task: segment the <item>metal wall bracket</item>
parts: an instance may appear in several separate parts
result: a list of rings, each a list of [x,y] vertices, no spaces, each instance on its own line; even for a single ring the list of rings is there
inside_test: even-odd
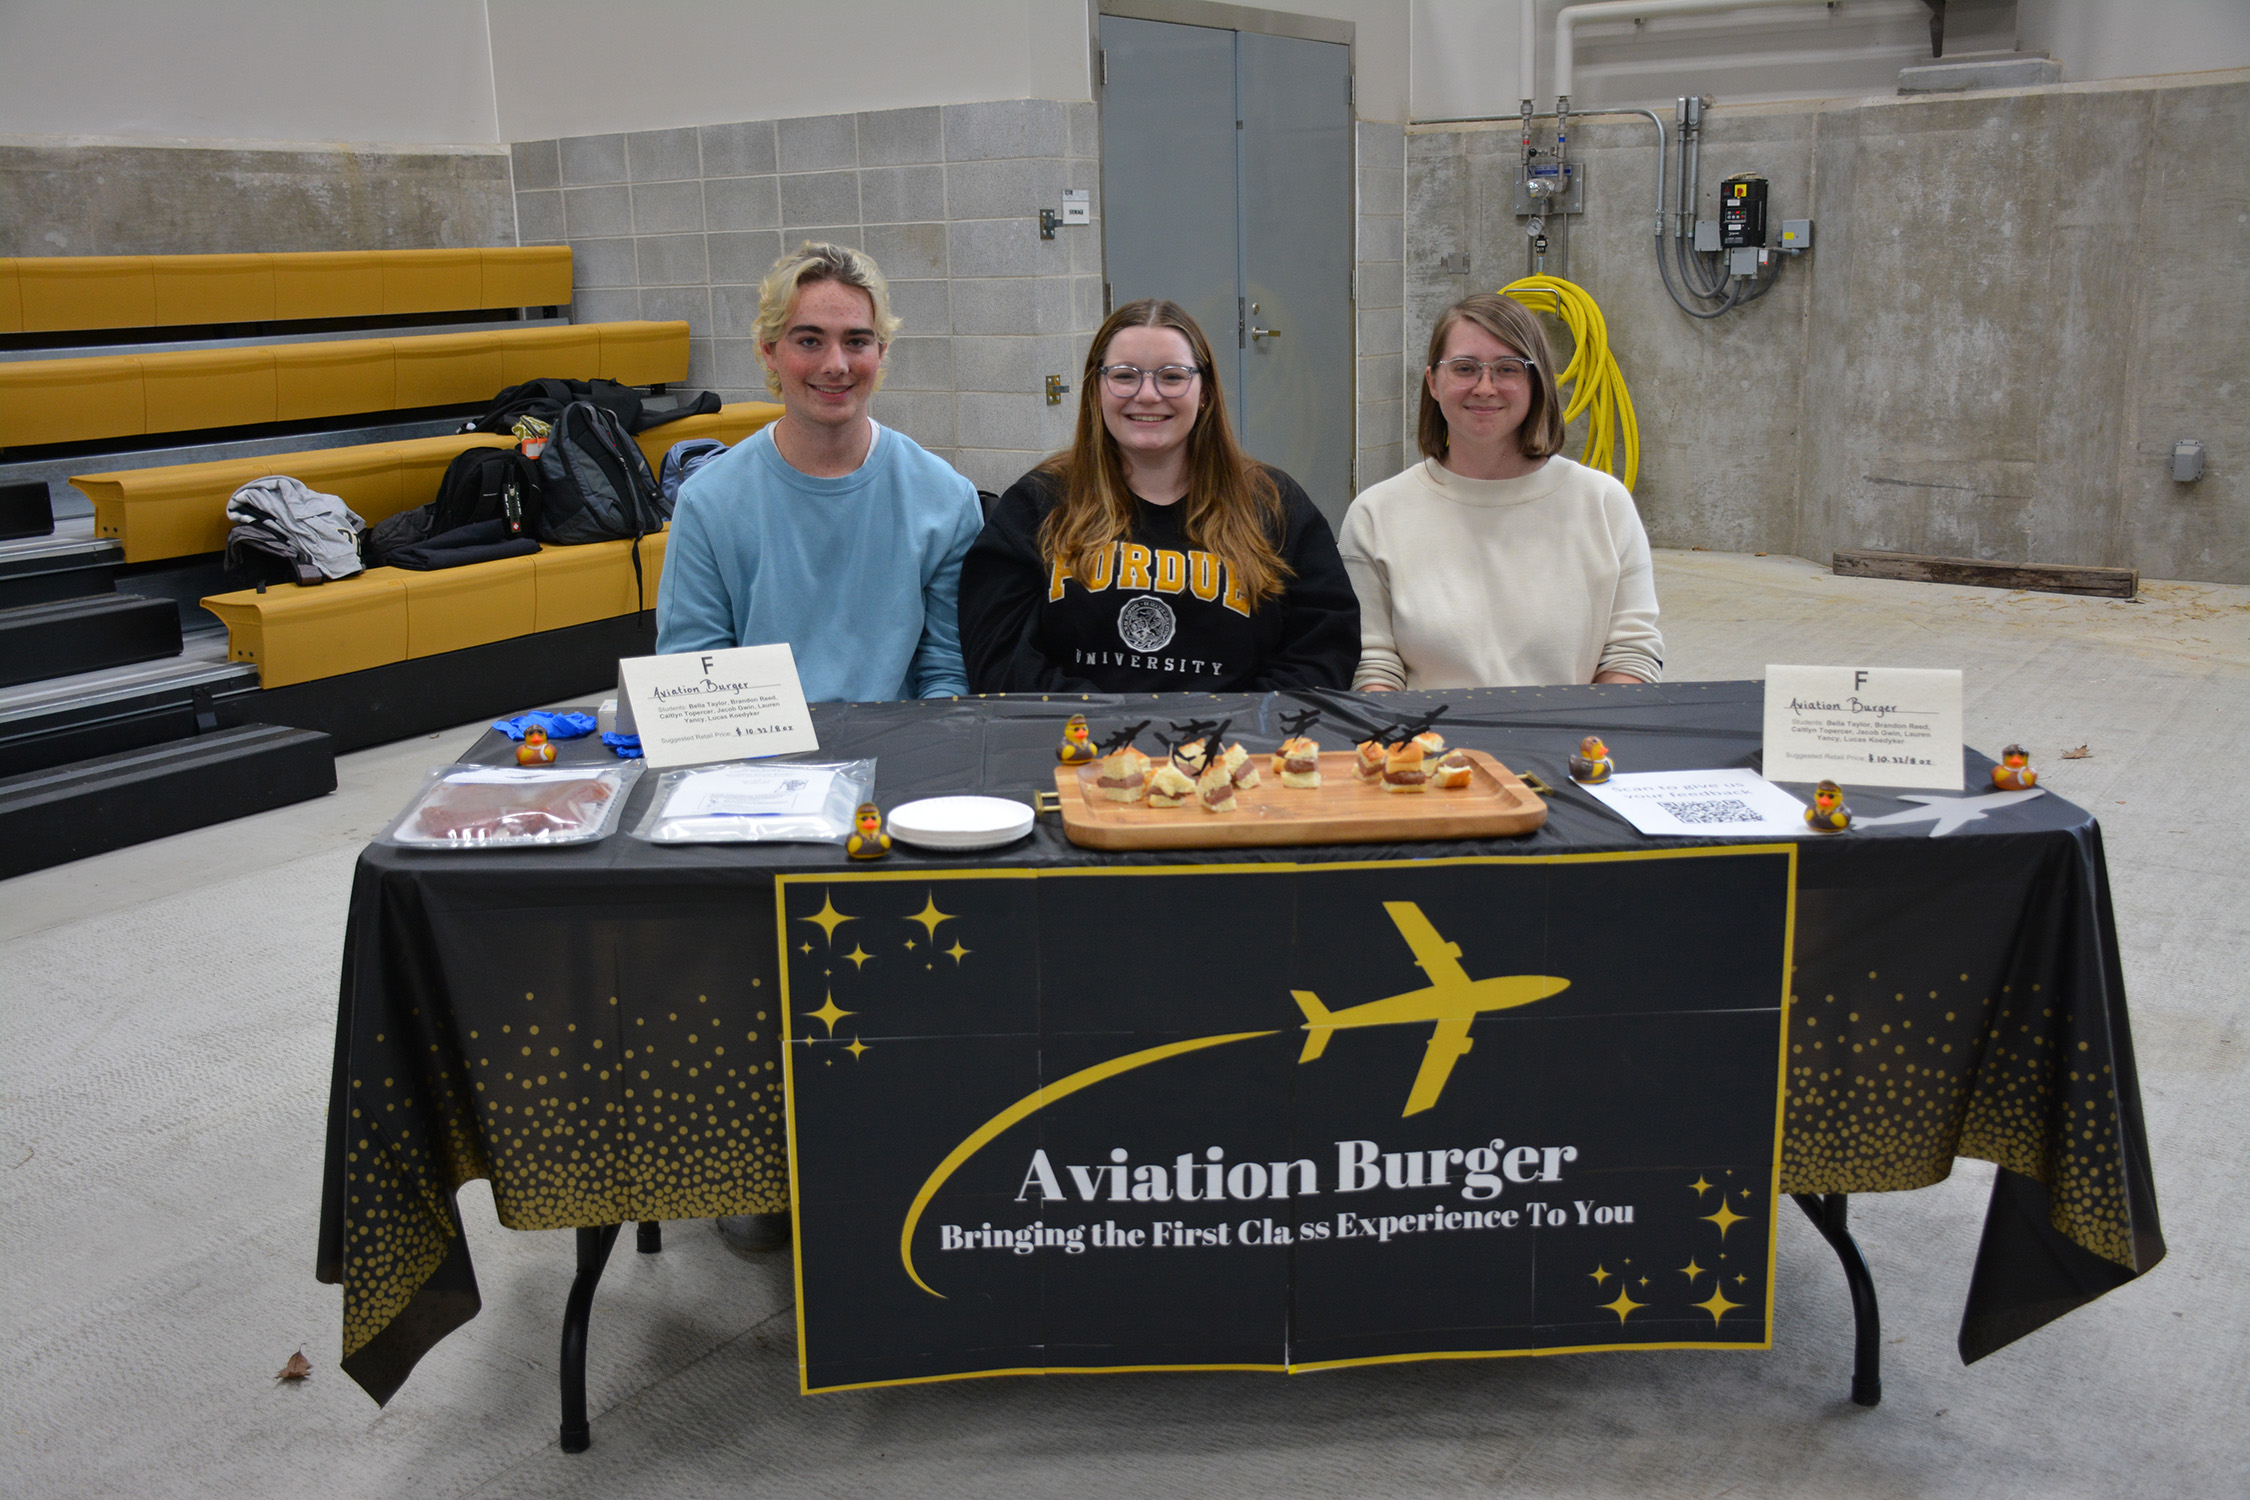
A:
[[[1053,240],[1057,229],[1063,222],[1060,216],[1055,210],[1043,208],[1039,211],[1039,237],[1043,240]]]
[[[1070,391],[1070,387],[1059,374],[1050,374],[1045,377],[1045,388],[1046,405],[1055,406],[1062,404],[1062,396]]]

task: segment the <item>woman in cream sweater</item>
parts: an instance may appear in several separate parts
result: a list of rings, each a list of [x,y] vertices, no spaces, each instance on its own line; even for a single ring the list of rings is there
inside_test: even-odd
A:
[[[1438,321],[1430,342],[1418,423],[1421,463],[1359,494],[1345,516],[1339,549],[1361,605],[1362,656],[1352,685],[1367,690],[1657,681],[1663,652],[1648,541],[1630,495],[1615,478],[1558,455],[1565,430],[1552,353],[1537,318],[1517,301],[1478,293],[1453,306]]]

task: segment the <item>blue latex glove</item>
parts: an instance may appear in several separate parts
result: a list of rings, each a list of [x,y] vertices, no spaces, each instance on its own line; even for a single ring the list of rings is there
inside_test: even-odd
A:
[[[607,732],[601,735],[603,743],[622,759],[643,758],[643,753],[638,735],[629,735]]]
[[[580,712],[556,713],[544,711],[531,711],[512,718],[494,721],[491,727],[507,736],[511,741],[522,741],[527,728],[537,727],[543,730],[549,739],[557,741],[579,738],[596,731],[597,721],[593,716]]]

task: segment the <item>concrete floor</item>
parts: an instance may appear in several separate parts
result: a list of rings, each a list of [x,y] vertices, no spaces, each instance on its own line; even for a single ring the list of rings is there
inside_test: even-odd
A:
[[[1952,1349],[1990,1172],[1975,1162],[1923,1192],[1855,1199],[1855,1225],[1884,1297],[1886,1402],[1871,1412],[1848,1404],[1849,1306],[1832,1256],[1795,1215],[1782,1221],[1774,1350],[1398,1365],[1291,1378],[1226,1375],[979,1381],[803,1399],[795,1394],[788,1263],[734,1259],[704,1224],[672,1224],[661,1257],[619,1249],[596,1306],[590,1371],[595,1449],[567,1458],[555,1446],[557,1330],[572,1263],[569,1234],[502,1231],[480,1184],[462,1194],[486,1311],[436,1350],[383,1411],[336,1369],[340,1294],[311,1278],[338,955],[353,858],[432,764],[468,745],[476,726],[343,758],[333,797],[0,884],[0,1493],[11,1496],[910,1495],[2239,1496],[2250,1492],[2250,1280],[2244,970],[2250,944],[2240,852],[2250,782],[2223,769],[2250,736],[2250,588],[2155,582],[2133,603],[1835,578],[1799,558],[1661,552],[1657,566],[1674,678],[1756,677],[1770,661],[1963,667],[1971,744],[2026,743],[2048,787],[2098,812],[2106,834],[2170,1259],[2151,1275],[1967,1370]],[[300,1386],[271,1379],[300,1346],[315,1370]]]

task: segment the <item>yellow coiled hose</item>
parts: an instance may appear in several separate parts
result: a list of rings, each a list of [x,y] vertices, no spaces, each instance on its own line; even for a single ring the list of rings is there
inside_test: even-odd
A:
[[[1637,480],[1639,441],[1634,407],[1621,372],[1608,347],[1605,320],[1597,303],[1583,288],[1562,278],[1541,275],[1520,279],[1502,288],[1501,293],[1536,311],[1554,314],[1571,330],[1575,354],[1557,379],[1566,394],[1565,423],[1589,413],[1585,447],[1579,461],[1589,466],[1617,474],[1614,462],[1620,437],[1623,450],[1622,482],[1630,492]]]

